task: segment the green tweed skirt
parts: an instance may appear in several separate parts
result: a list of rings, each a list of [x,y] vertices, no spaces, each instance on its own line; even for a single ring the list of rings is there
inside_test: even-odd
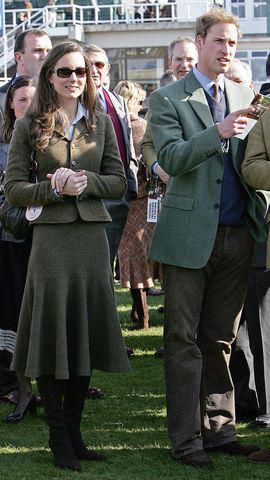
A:
[[[25,289],[19,321],[16,344],[11,369],[22,372],[28,377],[38,377],[42,375],[53,375],[58,379],[68,379],[70,375],[90,375],[93,368],[110,372],[124,371],[130,369],[117,314],[112,276],[110,265],[108,243],[103,223],[77,221],[73,223],[61,224],[36,224],[33,228],[33,243],[29,263]]]

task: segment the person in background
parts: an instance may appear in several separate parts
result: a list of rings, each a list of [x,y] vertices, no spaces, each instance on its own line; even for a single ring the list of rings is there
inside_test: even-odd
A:
[[[261,85],[260,93],[264,95],[270,95],[270,53],[269,53],[267,58],[266,65],[266,73],[267,81]]]
[[[182,78],[195,64],[198,58],[198,53],[196,45],[194,41],[191,37],[184,37],[180,36],[171,42],[168,48],[168,56],[170,69],[165,72],[160,81],[160,86],[162,87]],[[158,177],[166,186],[169,180],[169,177],[166,172],[162,169],[158,163],[155,147],[154,148],[152,137],[151,126],[149,120],[149,116],[148,113],[146,117],[147,125],[144,137],[141,143],[141,148],[143,160],[153,175]],[[163,358],[163,347],[155,352],[155,356],[158,358]],[[163,313],[164,312],[164,308],[160,307],[158,312]],[[157,262],[151,261],[153,265],[157,265]]]
[[[16,374],[10,371],[6,372],[4,367],[9,368],[16,341],[16,335],[22,299],[25,283],[28,262],[31,246],[31,239],[23,240],[17,240],[9,234],[4,231],[0,223],[0,268],[1,272],[0,279],[0,302],[1,306],[0,325],[0,347],[2,362],[0,368],[0,395],[7,395],[10,400],[17,404],[13,412],[6,417],[6,422],[13,423],[21,421],[28,409],[34,411],[36,407],[36,397],[32,394],[31,381],[20,372]],[[5,172],[7,164],[9,147],[16,119],[22,118],[30,105],[35,92],[33,80],[25,76],[19,76],[14,79],[10,85],[6,95],[5,106],[3,116],[2,136],[3,140],[0,144],[0,171]],[[4,194],[2,190],[0,197],[0,203],[4,201]],[[5,357],[7,361],[4,366]]]
[[[194,40],[190,37],[186,37],[180,36],[171,42],[168,48],[169,69],[172,71],[174,78],[177,80],[184,77],[192,68],[196,64],[198,57],[197,47]],[[155,174],[166,184],[168,183],[169,177],[160,166],[157,161],[157,157],[152,138],[151,127],[149,120],[149,115],[147,114],[146,118],[147,122],[147,126],[141,146],[143,157],[149,168]]]
[[[256,243],[255,252],[246,295],[236,339],[232,346],[232,353],[230,361],[230,368],[235,390],[236,420],[254,419],[257,426],[262,427],[270,426],[270,330],[269,325],[270,303],[270,272],[266,268],[266,243]],[[235,59],[225,74],[226,78],[253,89],[251,68],[247,64]]]
[[[173,41],[169,44],[168,51],[169,69],[171,69],[178,80],[184,76],[190,71],[195,64],[198,58],[198,54],[197,47],[195,41],[191,37],[187,37],[179,36]]]
[[[49,446],[53,454],[56,466],[76,471],[82,470],[79,460],[102,461],[104,456],[87,449],[82,438],[80,428],[86,394],[93,369],[115,372],[128,370],[130,367],[123,341],[116,307],[105,224],[111,220],[102,198],[122,198],[126,188],[126,180],[111,121],[108,115],[96,111],[96,91],[91,77],[89,61],[82,48],[77,43],[67,42],[55,46],[47,56],[41,69],[37,90],[32,105],[26,116],[16,122],[10,148],[5,180],[5,192],[9,203],[20,206],[36,206],[33,210],[33,239],[20,315],[17,337],[11,368],[29,377],[36,378],[38,387],[43,400],[45,417],[49,426]],[[30,154],[36,150],[37,174],[37,184],[29,183],[28,175]]]
[[[0,88],[0,139],[2,142],[2,121],[5,104],[6,95],[9,88],[18,76],[27,76],[34,79],[36,82],[43,62],[46,56],[52,47],[51,40],[45,31],[37,29],[29,29],[19,34],[15,41],[14,50],[14,57],[17,69],[16,73],[11,80],[1,87]],[[15,374],[10,370],[11,353],[4,349],[5,350],[0,350],[0,379],[6,384],[10,383],[17,387],[17,382]],[[21,101],[24,105],[25,100]]]
[[[112,219],[111,224],[106,226],[106,231],[109,243],[111,264],[112,271],[114,271],[114,263],[121,238],[127,218],[130,201],[137,196],[137,168],[128,108],[123,97],[117,95],[104,88],[104,81],[106,84],[110,69],[110,66],[107,55],[104,49],[96,45],[89,45],[84,48],[91,64],[91,74],[97,90],[98,98],[98,103],[101,109],[107,113],[112,120],[116,136],[121,158],[124,168],[128,184],[127,191],[121,200],[106,200],[105,204]]]
[[[57,18],[57,12],[55,7],[56,3],[57,0],[48,0],[48,6],[50,7],[48,10],[48,24],[53,28],[57,27],[56,26]]]
[[[2,118],[5,101],[5,95],[10,85],[16,76],[25,75],[37,80],[41,67],[46,56],[53,46],[47,33],[43,30],[31,28],[19,34],[15,41],[14,50],[14,58],[16,65],[16,73],[9,82],[0,87],[0,127],[1,129]]]
[[[162,76],[160,80],[160,87],[166,86],[167,85],[178,79],[176,77],[173,70],[169,69],[168,68]]]
[[[246,181],[250,186],[259,190],[270,191],[270,143],[269,139],[270,117],[270,110],[268,109],[259,119],[250,132],[244,160],[242,164],[242,173]],[[263,351],[259,352],[257,359],[258,363],[258,367],[263,366],[262,371],[257,373],[261,375],[261,386],[265,382],[267,396],[269,393],[269,293],[269,273],[270,265],[269,232],[266,248],[266,268],[261,268],[255,274],[257,293],[258,297],[256,300],[260,299],[260,311],[259,326],[256,333],[260,335],[260,328],[263,320],[264,324],[264,328],[265,336],[263,340]],[[250,462],[258,464],[270,464],[270,448],[266,448],[258,452],[254,452],[249,458]],[[256,418],[256,424],[265,427],[270,426],[269,409],[269,404],[265,403],[266,411],[266,415],[261,415]],[[266,219],[266,223],[269,224],[269,213],[267,213]],[[264,392],[262,398],[265,400]],[[268,395],[266,400],[269,401]]]
[[[252,72],[250,67],[247,63],[243,62],[238,59],[234,59],[225,75],[225,77],[235,82],[246,86],[254,90],[254,86],[252,78]]]
[[[131,201],[127,220],[119,246],[118,253],[120,268],[120,284],[122,288],[129,288],[133,302],[131,314],[131,318],[134,322],[133,329],[147,329],[149,325],[149,317],[146,293],[145,289],[150,288],[154,286],[148,261],[148,251],[153,232],[154,224],[147,222],[147,201],[148,197],[147,184],[147,175],[145,166],[141,162],[140,144],[144,134],[146,126],[146,121],[138,116],[142,103],[146,97],[146,93],[138,84],[127,81],[120,81],[115,88],[113,92],[125,98],[130,114],[132,133],[136,156],[139,166],[137,178],[138,178],[138,194],[137,198]]]

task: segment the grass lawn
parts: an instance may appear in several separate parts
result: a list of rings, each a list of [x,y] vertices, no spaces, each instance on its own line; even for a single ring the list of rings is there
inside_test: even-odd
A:
[[[128,291],[117,288],[117,298],[121,323],[123,330],[126,344],[134,349],[135,354],[131,359],[132,368],[131,372],[120,374],[109,374],[95,371],[91,382],[103,389],[106,396],[102,399],[87,401],[82,428],[87,445],[107,455],[107,462],[95,463],[81,462],[84,472],[80,474],[57,469],[52,465],[52,457],[47,445],[47,429],[43,419],[42,408],[35,417],[28,414],[22,422],[16,425],[7,425],[1,422],[0,437],[1,462],[0,467],[0,480],[68,479],[77,477],[83,480],[200,480],[208,479],[223,480],[255,480],[270,479],[270,466],[252,465],[244,458],[218,454],[211,454],[214,464],[213,468],[202,470],[180,466],[171,459],[166,427],[164,384],[163,373],[163,361],[153,357],[154,350],[162,345],[162,315],[158,314],[156,307],[162,305],[163,297],[153,297],[149,298],[151,327],[147,332],[130,330],[130,299]],[[240,441],[258,444],[260,446],[270,446],[270,436],[267,429],[253,429],[247,424],[238,424],[237,431]],[[4,403],[0,405],[1,418],[10,412],[10,406]]]

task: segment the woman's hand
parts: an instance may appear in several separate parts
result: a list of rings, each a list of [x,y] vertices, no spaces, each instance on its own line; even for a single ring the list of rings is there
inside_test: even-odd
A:
[[[87,177],[84,170],[76,172],[73,172],[73,175],[70,175],[67,180],[64,187],[61,192],[64,195],[76,196],[81,194],[85,189],[87,186]]]
[[[47,178],[51,179],[51,185],[52,189],[58,191],[56,192],[62,193],[63,189],[68,178],[75,173],[73,170],[67,168],[61,167],[54,172],[54,174],[49,174],[48,173]]]
[[[78,171],[76,172],[70,169],[62,167],[58,169],[54,174],[47,174],[47,178],[51,179],[51,187],[61,194],[65,195],[76,196],[83,192],[87,185],[87,177],[84,170]]]

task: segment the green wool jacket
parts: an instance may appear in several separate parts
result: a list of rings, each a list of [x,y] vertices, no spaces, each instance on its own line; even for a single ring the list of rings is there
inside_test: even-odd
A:
[[[270,126],[270,109],[268,109],[261,117],[250,132],[244,160],[242,164],[242,174],[246,181],[251,187],[267,191],[269,196],[270,186],[270,138],[269,134]],[[268,234],[267,247],[267,259],[266,263],[268,270],[270,267],[270,237]],[[265,218],[269,229],[270,215],[270,211]]]
[[[159,165],[171,176],[155,231],[150,252],[152,258],[163,263],[189,268],[203,268],[207,263],[213,248],[218,226],[221,183],[224,168],[223,151],[217,127],[214,123],[203,88],[193,73],[189,72],[184,78],[154,92],[150,98],[151,128]],[[241,183],[248,194],[248,200],[245,219],[252,235],[257,241],[264,241],[266,237],[266,229],[264,221],[265,207],[264,201],[256,195],[256,191],[247,185],[241,174],[241,166],[247,142],[233,137],[230,142],[233,164]],[[228,112],[232,112],[249,106],[254,95],[252,90],[224,78]]]
[[[11,142],[5,179],[5,193],[9,202],[14,205],[23,206],[40,205],[44,207],[40,216],[31,223],[35,224],[42,223],[66,223],[73,222],[79,217],[85,221],[100,222],[109,222],[111,218],[102,200],[103,198],[110,199],[117,199],[122,197],[126,190],[126,179],[118,148],[114,131],[110,117],[104,113],[96,112],[96,131],[92,132],[88,127],[86,119],[82,118],[76,125],[71,141],[59,131],[55,130],[54,134],[45,150],[36,154],[37,167],[37,183],[33,184],[28,182],[29,162],[32,150],[30,135],[30,122],[27,117],[17,120]],[[87,186],[83,193],[76,197],[66,195],[60,198],[52,191],[51,182],[47,178],[47,173],[53,173],[60,167],[65,167],[76,171],[84,169],[88,179]]]

